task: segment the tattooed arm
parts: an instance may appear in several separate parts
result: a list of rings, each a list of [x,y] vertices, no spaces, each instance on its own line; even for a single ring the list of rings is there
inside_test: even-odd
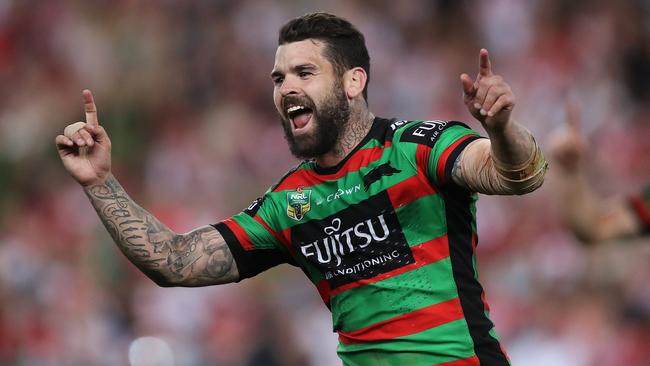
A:
[[[56,136],[56,144],[59,155],[65,168],[75,180],[81,184],[102,221],[118,246],[129,260],[160,286],[199,286],[232,282],[239,279],[239,272],[229,248],[220,234],[212,227],[206,226],[184,234],[176,234],[149,213],[132,201],[111,173],[111,142],[104,128],[99,123],[92,93],[84,89],[83,94],[86,122],[78,122],[68,125],[61,135]]]
[[[104,184],[85,186],[85,191],[100,218],[118,247],[133,264],[160,286],[201,286],[233,282],[239,277],[237,268],[232,255],[222,236],[212,226],[205,226],[184,234],[175,233],[138,205],[130,198],[115,178],[111,174]]]

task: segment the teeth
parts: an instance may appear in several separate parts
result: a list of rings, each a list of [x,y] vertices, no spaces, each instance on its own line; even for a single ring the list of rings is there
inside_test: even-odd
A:
[[[287,113],[292,113],[305,108],[304,106],[293,106],[287,109]]]

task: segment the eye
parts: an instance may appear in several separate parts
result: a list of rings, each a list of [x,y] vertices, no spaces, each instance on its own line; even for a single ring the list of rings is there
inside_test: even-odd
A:
[[[298,73],[299,77],[304,79],[312,75],[314,75],[310,72],[306,71],[302,71]]]
[[[280,76],[275,76],[277,77],[273,77],[272,80],[275,85],[281,85],[284,79],[284,78]]]

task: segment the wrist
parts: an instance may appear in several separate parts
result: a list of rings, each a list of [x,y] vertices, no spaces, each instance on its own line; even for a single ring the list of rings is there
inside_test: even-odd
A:
[[[491,139],[502,139],[507,137],[509,130],[512,130],[515,123],[510,117],[505,121],[491,121],[491,123],[483,123],[484,128]]]
[[[501,176],[511,180],[520,180],[537,174],[541,171],[547,169],[547,162],[539,146],[536,142],[533,135],[529,134],[530,143],[526,145],[530,146],[530,151],[527,158],[523,161],[517,163],[500,161],[492,152],[492,156],[494,166]]]
[[[87,189],[91,187],[96,186],[106,185],[106,182],[112,177],[112,173],[110,171],[106,173],[99,175],[94,179],[89,180],[84,182],[80,182],[80,183],[84,189]]]

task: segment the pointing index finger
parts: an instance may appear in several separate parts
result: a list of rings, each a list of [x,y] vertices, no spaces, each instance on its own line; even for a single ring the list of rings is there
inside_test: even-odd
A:
[[[84,108],[86,119],[86,123],[94,126],[98,126],[99,124],[97,116],[97,112],[93,96],[91,91],[85,88],[82,92],[84,103]]]
[[[482,76],[490,76],[492,75],[491,64],[489,58],[489,54],[487,50],[488,49],[482,48],[479,53],[479,74]]]

